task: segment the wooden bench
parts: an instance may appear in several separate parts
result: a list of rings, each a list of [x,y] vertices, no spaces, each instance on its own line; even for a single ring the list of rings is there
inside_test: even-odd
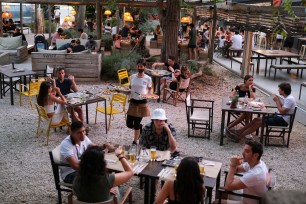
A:
[[[306,65],[293,64],[293,65],[288,64],[286,65],[271,65],[269,69],[269,78],[270,76],[270,72],[273,67],[275,69],[274,74],[274,82],[276,78],[276,70],[278,69],[280,70],[285,69],[289,70],[287,69],[296,69],[297,71],[297,76],[299,75],[299,71],[301,68],[301,73],[300,77],[302,78],[303,73],[303,69],[306,69]]]
[[[234,61],[240,64],[240,69],[241,71],[242,62],[242,58],[240,57],[233,57],[229,58],[231,59],[231,69],[232,67],[232,61]],[[251,67],[251,71],[253,67],[253,73],[254,71],[254,63],[252,62],[250,62]]]
[[[28,54],[31,54],[34,50],[34,45],[27,45]]]
[[[300,101],[302,87],[306,87],[306,82],[302,82],[300,85],[299,98]]]
[[[306,65],[306,61],[301,60],[294,58],[292,59],[282,59],[281,62],[282,64],[282,61],[285,61],[289,63],[295,64],[299,64]]]
[[[236,54],[237,55],[235,56],[240,57],[242,52],[243,52],[243,49],[237,49],[229,48],[228,51],[229,51],[229,55],[230,57],[234,57],[235,52]]]

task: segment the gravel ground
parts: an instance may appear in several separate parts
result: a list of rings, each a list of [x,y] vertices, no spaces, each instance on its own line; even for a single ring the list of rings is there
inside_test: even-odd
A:
[[[57,203],[57,197],[48,152],[57,146],[66,137],[65,130],[55,132],[51,129],[51,135],[49,145],[45,147],[46,137],[44,132],[39,137],[35,137],[37,125],[37,115],[36,110],[31,110],[27,99],[24,99],[24,106],[19,107],[18,93],[14,94],[16,106],[11,106],[9,100],[9,96],[4,97],[0,102],[0,153],[1,157],[0,164],[0,203]],[[214,116],[214,125],[212,134],[210,140],[197,138],[187,138],[187,127],[185,109],[184,103],[179,103],[177,107],[162,103],[151,101],[150,106],[151,110],[160,107],[165,108],[169,122],[173,123],[177,131],[177,139],[179,146],[179,151],[191,155],[197,155],[220,160],[223,162],[223,169],[227,169],[230,155],[241,154],[243,145],[242,143],[233,143],[225,139],[225,146],[219,146],[221,113],[221,100],[234,86],[243,81],[218,65],[213,65],[213,76],[205,75],[193,81],[192,87],[193,97],[204,99],[211,99],[215,101]],[[269,167],[273,168],[277,177],[276,189],[301,190],[305,191],[306,187],[305,143],[306,139],[304,135],[306,128],[299,123],[295,123],[291,137],[290,148],[268,147],[264,149],[263,159]],[[115,118],[111,123],[111,130],[106,136],[105,131],[103,116],[102,114],[98,115],[98,123],[94,124],[95,105],[89,105],[90,117],[89,125],[90,129],[89,137],[94,143],[101,144],[105,142],[110,142],[121,144],[131,144],[134,133],[126,127],[123,115],[115,116]],[[143,191],[138,189],[139,179],[135,177],[127,184],[133,187],[133,193],[134,203],[143,203]],[[81,90],[90,90],[93,86],[101,88],[105,88],[109,82],[99,82],[92,84],[78,84]],[[149,122],[150,118],[145,118],[142,123],[145,124]],[[257,92],[258,96],[262,98],[265,96]],[[66,203],[66,197],[64,194],[64,200]]]

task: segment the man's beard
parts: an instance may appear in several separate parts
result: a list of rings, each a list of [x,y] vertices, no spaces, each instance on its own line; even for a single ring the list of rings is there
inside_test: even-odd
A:
[[[137,71],[141,74],[145,71],[143,70],[137,69],[139,70]]]

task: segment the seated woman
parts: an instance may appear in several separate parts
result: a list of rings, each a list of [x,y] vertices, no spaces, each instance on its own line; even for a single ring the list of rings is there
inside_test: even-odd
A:
[[[52,122],[50,123],[55,125],[58,124],[63,120],[69,120],[67,111],[65,111],[65,106],[63,105],[67,104],[67,100],[65,98],[61,93],[59,88],[57,87],[52,87],[52,84],[49,82],[42,82],[40,87],[39,94],[37,98],[37,104],[45,108],[49,118],[53,117],[52,118]],[[59,97],[55,97],[57,93]]]
[[[190,157],[185,157],[181,162],[177,169],[177,173],[176,180],[173,181],[171,180],[166,181],[161,190],[157,195],[155,203],[158,204],[163,204],[166,199],[168,199],[168,204],[186,203],[190,203],[195,204],[204,203],[205,192],[205,188],[203,186],[204,182],[203,177],[200,173],[199,166],[197,162],[194,158]]]
[[[121,49],[121,39],[122,39],[121,35],[117,35],[116,33],[115,42],[115,48],[117,49]]]
[[[163,35],[162,34],[161,26],[159,25],[158,24],[154,31],[154,40],[157,40],[157,36],[159,35]]]
[[[177,90],[177,86],[178,82],[184,83],[184,82],[188,83],[188,84],[182,84],[181,87],[187,87],[179,90],[179,91],[183,91],[188,87],[189,82],[187,79],[191,78],[191,74],[189,69],[188,66],[182,66],[181,71],[177,70],[174,71],[174,73],[172,73],[172,81],[169,86],[170,89],[173,90]]]
[[[236,86],[234,90],[232,91],[231,96],[232,97],[234,97],[238,92],[239,96],[240,97],[244,97],[247,95],[248,98],[256,99],[254,98],[256,97],[254,85],[253,79],[254,80],[253,76],[249,75],[246,75],[244,78],[244,83]],[[227,128],[227,133],[231,135],[234,131],[232,128],[243,121],[244,120],[247,125],[249,123],[251,118],[251,114],[242,113],[236,120],[231,123],[230,124]]]
[[[112,174],[107,173],[106,164],[103,148],[102,146],[91,146],[82,154],[78,172],[73,184],[73,192],[77,197],[79,201],[93,203],[102,202],[107,201],[112,199],[112,193],[119,197],[119,193],[118,188],[114,188],[128,181],[133,175],[133,170],[126,159],[122,154],[122,148],[120,147],[115,150],[115,154],[116,154],[123,167],[124,171],[120,173]]]

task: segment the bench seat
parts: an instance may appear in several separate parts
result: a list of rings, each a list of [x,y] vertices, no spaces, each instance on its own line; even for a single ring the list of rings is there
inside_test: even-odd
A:
[[[290,60],[288,59],[282,59],[282,61],[285,61],[290,62],[294,64],[297,64],[306,65],[306,61],[295,59],[297,58],[294,58]]]
[[[233,57],[229,58],[231,59],[231,69],[232,67],[232,61],[234,61],[240,64],[240,69],[241,71],[242,59],[243,61],[242,57]],[[253,73],[254,71],[254,62],[250,62],[251,69],[251,71],[253,67]]]
[[[306,69],[306,65],[294,64],[289,64],[285,65],[271,65],[269,69],[269,76],[270,78],[270,73],[271,69],[275,68],[273,69],[275,69],[274,74],[274,80],[275,82],[276,74],[276,70],[278,69],[280,70],[285,69],[289,70],[292,69],[296,69],[297,71],[297,76],[299,75],[299,71],[301,68],[301,73],[300,77],[302,78],[303,73],[303,69]]]

